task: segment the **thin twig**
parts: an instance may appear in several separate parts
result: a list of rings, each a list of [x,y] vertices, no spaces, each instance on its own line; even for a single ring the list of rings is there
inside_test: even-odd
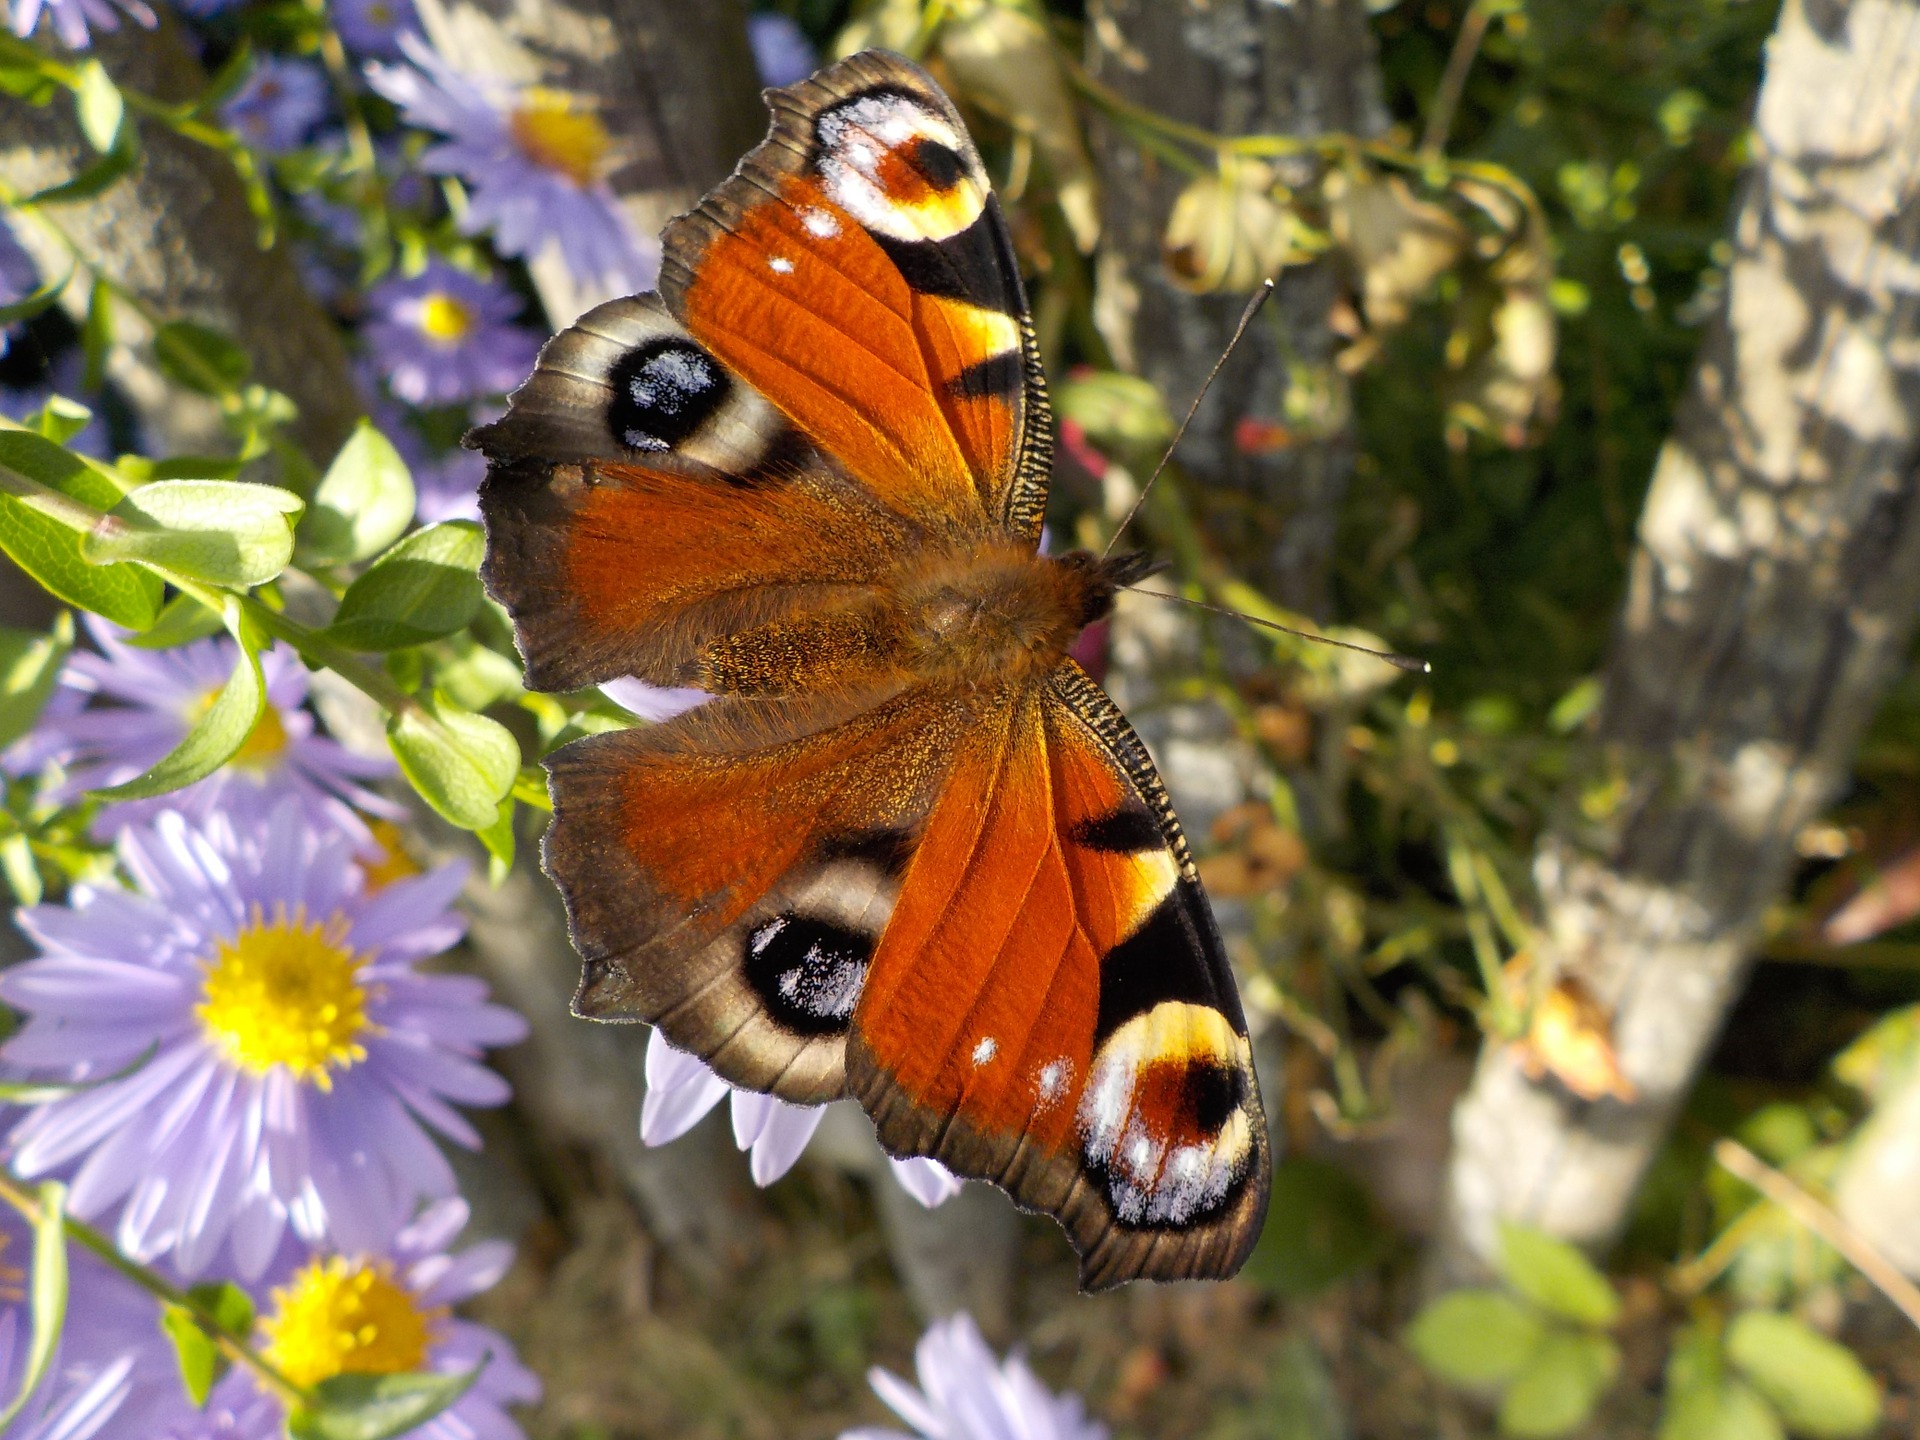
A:
[[[1203,399],[1255,316],[1274,292],[1275,282],[1270,278],[1263,281],[1246,305],[1233,334],[1194,398],[1186,415],[1156,467],[1142,486],[1134,504],[1116,529],[1102,553],[1102,560],[1111,554],[1115,544],[1141,509],[1153,484],[1164,470],[1195,417]]]
[[[1474,0],[1461,25],[1430,109],[1419,151],[1423,159],[1437,158],[1442,154],[1470,71],[1492,17],[1493,6],[1486,0]]]
[[[1367,655],[1409,672],[1424,674],[1431,673],[1431,663],[1412,656],[1379,650],[1352,642],[1287,626],[1225,606],[1195,599],[1175,593],[1126,587],[1130,593],[1179,603],[1238,619],[1248,624],[1286,634],[1312,642],[1345,649]]]
[[[1920,1329],[1920,1289],[1856,1229],[1830,1207],[1732,1138],[1722,1138],[1714,1145],[1713,1158],[1723,1168],[1751,1186],[1829,1244],[1873,1284],[1916,1326]]]

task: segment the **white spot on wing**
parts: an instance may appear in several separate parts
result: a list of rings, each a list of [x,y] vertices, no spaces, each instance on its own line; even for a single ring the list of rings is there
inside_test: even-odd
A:
[[[779,274],[785,275],[794,273],[794,262],[786,257],[774,256],[769,258],[768,263],[770,269]]]
[[[841,227],[833,215],[827,211],[813,207],[808,207],[800,212],[802,223],[805,229],[816,237],[824,239],[837,237],[841,232]]]
[[[992,1036],[981,1037],[971,1053],[972,1064],[977,1067],[985,1065],[993,1059],[998,1049],[997,1043]]]

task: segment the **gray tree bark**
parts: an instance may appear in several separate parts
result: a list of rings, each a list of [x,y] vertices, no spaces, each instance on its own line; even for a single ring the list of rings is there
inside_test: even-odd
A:
[[[1345,379],[1330,364],[1335,340],[1327,322],[1337,293],[1331,266],[1313,265],[1285,272],[1275,300],[1209,393],[1181,447],[1180,464],[1205,480],[1203,518],[1210,538],[1244,575],[1290,608],[1326,618],[1328,568],[1339,509],[1351,477],[1354,453]],[[1095,78],[1162,116],[1222,134],[1378,134],[1387,124],[1366,10],[1359,0],[1310,0],[1283,6],[1260,0],[1098,0],[1089,6],[1087,67]],[[1185,407],[1224,350],[1246,296],[1194,296],[1174,286],[1161,261],[1161,234],[1186,177],[1148,156],[1110,126],[1095,125],[1095,160],[1102,179],[1104,232],[1097,278],[1096,319],[1118,364],[1155,382],[1172,407]],[[1305,399],[1314,418],[1300,444],[1253,456],[1233,444],[1235,426],[1244,418],[1276,420],[1295,412]],[[1280,166],[1282,180],[1304,179]]]
[[[138,170],[92,198],[48,207],[88,265],[136,295],[165,320],[191,320],[230,336],[254,361],[254,379],[291,397],[300,410],[290,435],[318,465],[328,462],[361,412],[344,347],[331,320],[309,295],[285,249],[262,250],[240,179],[224,157],[151,121],[139,121],[143,158]],[[116,345],[109,373],[126,390],[163,450],[204,452],[222,448],[217,414],[210,403],[172,387],[143,355],[148,329],[126,305],[116,307]],[[67,181],[97,158],[76,126],[71,101],[62,95],[45,108],[0,96],[0,175],[16,194]],[[206,74],[165,11],[157,31],[130,24],[94,35],[94,51],[118,84],[170,103],[190,99],[206,88]],[[22,224],[21,233],[48,275],[64,272],[68,259]],[[81,282],[70,293],[83,303],[87,287]]]
[[[1754,131],[1756,153],[1735,212],[1728,305],[1711,326],[1647,498],[1598,731],[1626,797],[1596,834],[1562,822],[1537,851],[1547,975],[1576,977],[1610,1012],[1620,1064],[1637,1098],[1580,1103],[1550,1080],[1530,1081],[1513,1051],[1490,1043],[1455,1120],[1447,1224],[1436,1253],[1436,1279],[1465,1278],[1486,1259],[1500,1218],[1519,1220],[1589,1247],[1603,1247],[1620,1231],[1639,1183],[1744,977],[1763,914],[1789,875],[1794,834],[1836,796],[1877,698],[1898,669],[1920,605],[1920,65],[1920,5],[1913,0],[1788,0],[1769,49]]]

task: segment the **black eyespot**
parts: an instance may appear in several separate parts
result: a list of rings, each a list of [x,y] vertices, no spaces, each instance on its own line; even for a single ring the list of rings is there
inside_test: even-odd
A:
[[[935,190],[943,192],[954,188],[966,173],[965,163],[955,150],[931,138],[921,137],[914,142],[909,161]]]
[[[752,929],[745,938],[743,961],[748,981],[761,996],[772,1018],[786,1029],[807,1036],[843,1034],[851,1022],[874,945],[870,937],[812,917],[789,912],[772,917]]]
[[[667,336],[636,347],[616,361],[608,378],[613,394],[607,421],[614,438],[631,449],[663,453],[686,441],[725,401],[731,384],[715,360],[691,341]]]

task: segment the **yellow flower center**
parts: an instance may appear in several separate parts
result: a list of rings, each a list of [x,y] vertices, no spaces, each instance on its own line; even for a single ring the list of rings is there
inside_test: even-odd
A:
[[[385,1264],[353,1264],[342,1257],[310,1261],[285,1285],[271,1292],[272,1311],[261,1323],[265,1357],[298,1386],[312,1385],[343,1373],[388,1374],[424,1369],[444,1308],[421,1307],[413,1295],[394,1279]]]
[[[279,905],[269,923],[256,905],[248,923],[232,940],[218,942],[216,959],[205,966],[203,998],[196,1011],[210,1039],[233,1064],[256,1075],[284,1065],[296,1078],[330,1090],[332,1069],[344,1070],[367,1056],[358,1039],[373,1028],[365,1016],[366,993],[355,981],[360,959],[344,943],[344,923],[327,926],[308,921],[303,908],[296,907],[291,916]]]
[[[419,329],[429,339],[442,344],[451,345],[463,339],[473,329],[474,319],[471,309],[459,300],[442,292],[433,292],[424,299],[419,310]]]
[[[366,893],[376,893],[394,882],[420,874],[419,866],[406,851],[399,828],[390,821],[375,819],[370,821],[370,828],[379,852],[376,858],[361,860]]]
[[[535,86],[521,93],[520,103],[509,118],[509,129],[517,147],[534,163],[563,174],[583,189],[596,181],[611,138],[597,116],[580,108],[574,98],[562,92]]]

